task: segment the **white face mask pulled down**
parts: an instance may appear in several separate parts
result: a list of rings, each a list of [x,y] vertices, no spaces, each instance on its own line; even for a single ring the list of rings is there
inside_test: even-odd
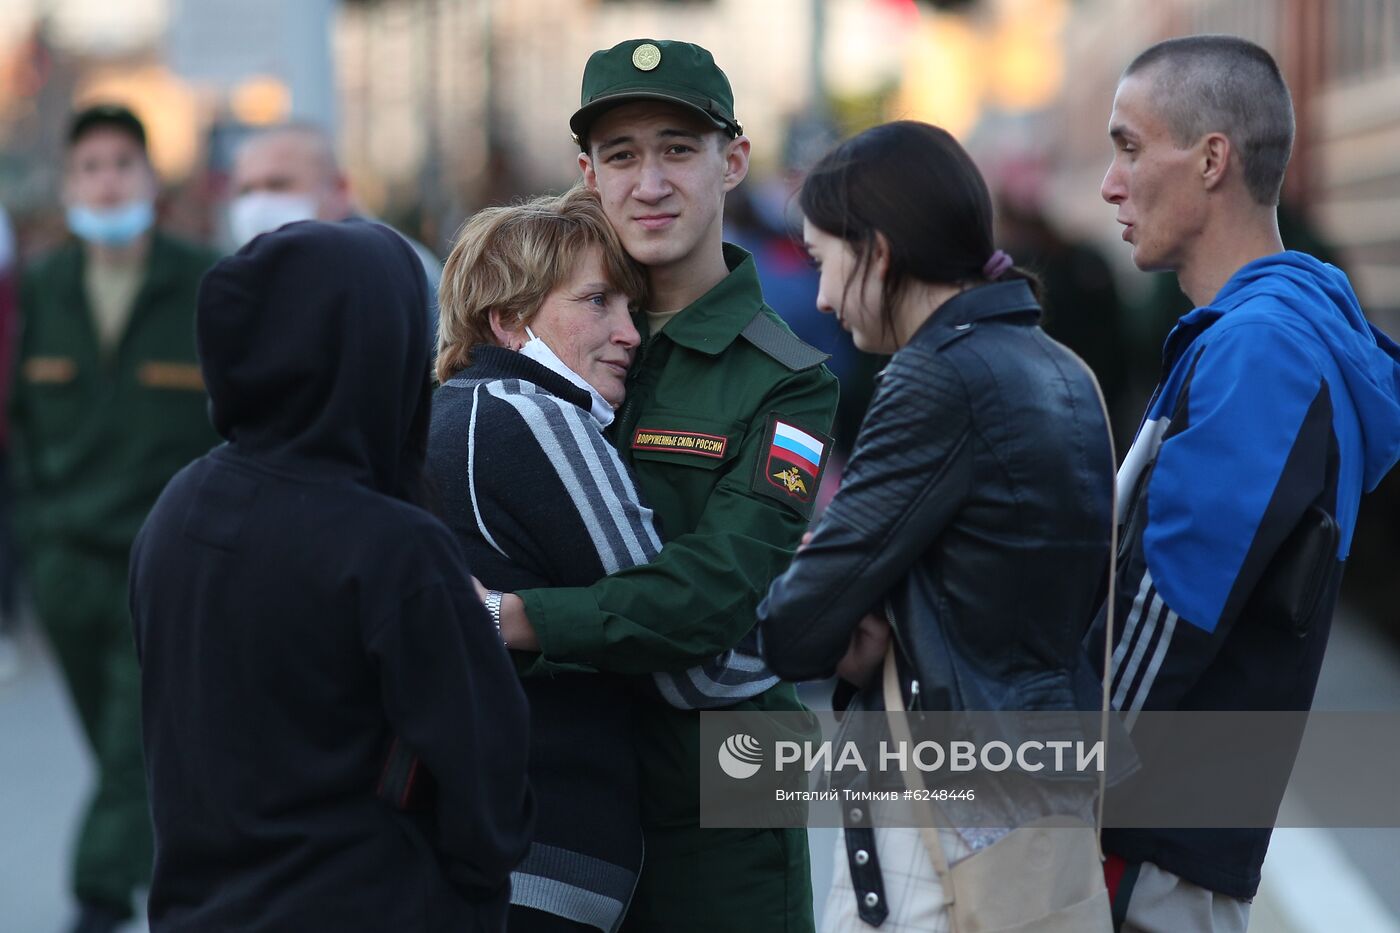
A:
[[[284,192],[254,191],[240,196],[230,204],[228,217],[229,229],[236,250],[260,234],[274,230],[286,224],[298,221],[316,219],[319,204],[313,196]]]
[[[517,351],[544,366],[590,394],[591,401],[590,412],[602,429],[608,427],[616,417],[614,407],[593,387],[564,363],[527,325],[525,329],[530,339]]]

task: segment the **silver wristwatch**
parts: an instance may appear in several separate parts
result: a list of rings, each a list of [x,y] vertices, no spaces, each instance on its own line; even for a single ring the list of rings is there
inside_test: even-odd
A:
[[[499,636],[501,636],[501,615],[503,592],[489,589],[483,603]],[[505,642],[503,636],[502,638],[503,645]]]

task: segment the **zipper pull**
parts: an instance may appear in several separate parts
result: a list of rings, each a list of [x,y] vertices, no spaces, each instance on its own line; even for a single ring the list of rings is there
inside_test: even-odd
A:
[[[907,710],[913,710],[917,707],[920,685],[918,679],[913,679],[911,683],[909,704]]]

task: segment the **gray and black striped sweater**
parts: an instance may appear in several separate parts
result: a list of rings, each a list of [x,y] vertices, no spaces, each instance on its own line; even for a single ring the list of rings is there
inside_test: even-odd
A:
[[[631,475],[590,413],[588,394],[533,360],[499,347],[474,347],[471,365],[443,384],[434,399],[427,468],[438,512],[460,540],[473,573],[488,587],[508,591],[550,586],[585,586],[613,572],[654,559],[663,543]],[[753,631],[733,650],[682,672],[660,672],[648,681],[539,664],[523,683],[531,704],[530,773],[538,808],[535,844],[512,877],[512,901],[610,931],[619,927],[641,863],[641,832],[629,706],[637,702],[663,702],[686,709],[723,707],[766,691],[778,681],[760,661]]]

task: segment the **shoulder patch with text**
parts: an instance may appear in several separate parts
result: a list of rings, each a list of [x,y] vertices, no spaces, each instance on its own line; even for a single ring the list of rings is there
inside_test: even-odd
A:
[[[690,431],[669,430],[638,427],[634,434],[631,445],[631,449],[695,455],[717,459],[723,459],[726,453],[729,440],[727,436]]]
[[[804,429],[774,413],[769,416],[753,482],[754,491],[785,502],[805,517],[810,517],[815,499],[832,445],[832,439],[823,434]]]

